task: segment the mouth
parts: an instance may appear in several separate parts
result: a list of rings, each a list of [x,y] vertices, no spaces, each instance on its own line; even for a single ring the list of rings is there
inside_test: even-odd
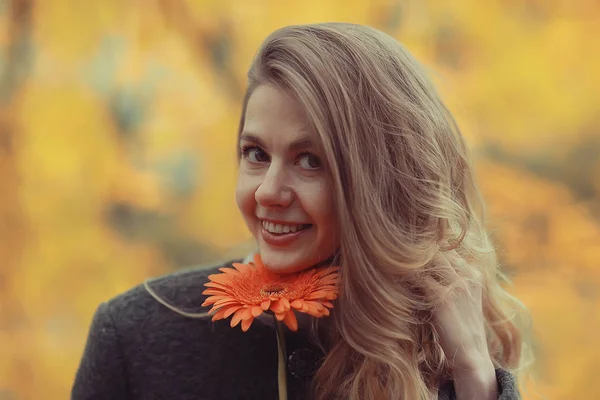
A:
[[[269,244],[275,246],[283,246],[288,245],[295,241],[310,231],[314,224],[277,223],[263,220],[261,222],[262,226],[261,235],[264,241]]]
[[[265,220],[262,220],[262,229],[272,234],[279,235],[283,235],[291,233],[295,233],[307,229],[313,225],[311,224],[305,224],[283,223],[276,223]]]

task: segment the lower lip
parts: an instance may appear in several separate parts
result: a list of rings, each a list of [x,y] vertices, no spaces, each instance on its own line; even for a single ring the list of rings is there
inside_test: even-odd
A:
[[[296,240],[302,235],[311,229],[312,229],[312,226],[301,230],[300,231],[281,234],[274,234],[268,231],[261,227],[261,232],[263,240],[268,244],[275,246],[284,246],[290,244]]]

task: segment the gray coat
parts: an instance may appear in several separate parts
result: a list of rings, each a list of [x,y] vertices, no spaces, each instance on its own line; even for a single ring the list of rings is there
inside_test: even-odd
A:
[[[227,321],[210,322],[210,318],[198,319],[186,318],[160,304],[140,285],[99,306],[94,316],[84,352],[72,389],[71,400],[175,399],[180,400],[208,400],[277,399],[277,346],[273,326],[255,321],[247,333],[242,332],[239,326],[232,329]],[[150,284],[160,297],[181,309],[191,312],[204,312],[200,306],[206,297],[201,294],[208,275],[215,272],[216,268],[197,268],[171,274],[154,281]],[[308,340],[307,331],[301,328],[296,332],[286,331],[286,343],[288,355],[288,388],[290,400],[305,399],[311,375],[318,365],[320,351]],[[520,398],[513,377],[506,371],[496,370],[501,400],[515,400]],[[456,399],[451,382],[440,389],[439,400]]]

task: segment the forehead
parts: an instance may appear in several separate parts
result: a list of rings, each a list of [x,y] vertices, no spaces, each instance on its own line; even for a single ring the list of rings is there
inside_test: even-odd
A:
[[[306,114],[301,104],[283,90],[270,85],[260,85],[254,89],[248,100],[245,113],[243,133],[258,137],[264,140],[293,141],[302,138],[310,139],[316,142],[319,141],[318,135],[314,130],[310,128]]]

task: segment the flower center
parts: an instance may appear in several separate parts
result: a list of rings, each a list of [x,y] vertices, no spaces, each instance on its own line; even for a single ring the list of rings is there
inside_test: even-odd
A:
[[[273,284],[269,284],[265,286],[261,289],[261,294],[264,295],[278,295],[284,292],[285,288],[280,284],[275,283]]]

